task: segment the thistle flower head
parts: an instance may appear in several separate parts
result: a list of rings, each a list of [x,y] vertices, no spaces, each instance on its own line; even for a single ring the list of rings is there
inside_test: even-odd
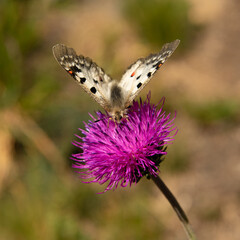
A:
[[[150,93],[145,102],[138,102],[134,101],[128,112],[128,118],[123,120],[119,125],[109,119],[107,115],[97,111],[98,119],[102,119],[99,121],[92,117],[94,119],[85,124],[85,129],[80,129],[84,137],[77,136],[81,141],[74,141],[73,144],[81,149],[81,152],[71,156],[74,161],[73,167],[79,170],[80,177],[84,179],[92,179],[87,182],[97,182],[101,184],[109,182],[105,191],[118,187],[119,185],[123,187],[136,183],[144,176],[152,175],[156,176],[160,172],[158,168],[163,156],[167,154],[166,149],[166,145],[173,140],[173,137],[176,133],[176,128],[173,128],[173,121],[175,117],[170,120],[170,114],[166,114],[163,110],[164,98],[156,105],[150,103]],[[158,105],[161,107],[158,109]]]

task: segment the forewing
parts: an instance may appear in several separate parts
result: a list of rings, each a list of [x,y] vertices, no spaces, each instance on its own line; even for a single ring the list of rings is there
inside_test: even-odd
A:
[[[119,84],[119,86],[123,89],[125,97],[125,107],[127,107],[131,104],[133,100],[150,80],[155,72],[161,67],[164,63],[172,54],[175,50],[179,44],[180,40],[175,40],[174,42],[168,43],[164,45],[159,53],[150,55],[146,58],[143,58],[138,60],[127,69],[122,78]]]
[[[56,59],[63,68],[75,79],[84,90],[88,93],[104,108],[108,110],[110,106],[109,97],[110,99],[110,87],[112,79],[104,72],[102,68],[101,68],[89,58],[85,58],[85,57],[81,55],[77,55],[74,49],[68,47],[62,44],[58,44],[53,47],[53,53]]]

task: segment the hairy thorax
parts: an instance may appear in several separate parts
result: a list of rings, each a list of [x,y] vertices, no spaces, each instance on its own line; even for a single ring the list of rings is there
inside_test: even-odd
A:
[[[114,121],[120,123],[122,118],[126,116],[127,112],[124,105],[124,98],[122,90],[117,84],[114,84],[111,88],[110,99],[111,107],[111,111],[109,112]]]

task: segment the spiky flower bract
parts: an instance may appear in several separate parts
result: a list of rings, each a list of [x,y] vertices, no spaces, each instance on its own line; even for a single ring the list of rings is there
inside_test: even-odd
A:
[[[158,168],[163,156],[167,154],[166,149],[166,145],[173,140],[173,137],[177,132],[172,123],[175,117],[170,120],[170,114],[166,114],[163,110],[164,98],[156,105],[150,103],[150,93],[145,102],[139,101],[134,101],[132,106],[129,109],[127,119],[123,119],[119,125],[113,121],[107,117],[109,116],[97,111],[98,120],[94,118],[85,125],[85,130],[79,129],[85,136],[81,137],[76,135],[81,141],[74,141],[73,144],[81,149],[81,153],[73,154],[72,158],[74,161],[73,167],[80,170],[80,177],[84,179],[92,178],[87,182],[97,182],[101,184],[108,182],[105,192],[106,191],[119,186],[123,187],[136,183],[144,176],[152,175],[157,176],[159,170]]]

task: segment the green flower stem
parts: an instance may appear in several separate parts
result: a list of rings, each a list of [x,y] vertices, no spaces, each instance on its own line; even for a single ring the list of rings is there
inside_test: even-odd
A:
[[[174,196],[162,180],[159,176],[153,176],[152,174],[151,178],[164,195],[167,199],[177,214],[178,217],[183,225],[189,240],[196,240],[195,234],[194,233],[191,227],[188,219],[185,213]]]

